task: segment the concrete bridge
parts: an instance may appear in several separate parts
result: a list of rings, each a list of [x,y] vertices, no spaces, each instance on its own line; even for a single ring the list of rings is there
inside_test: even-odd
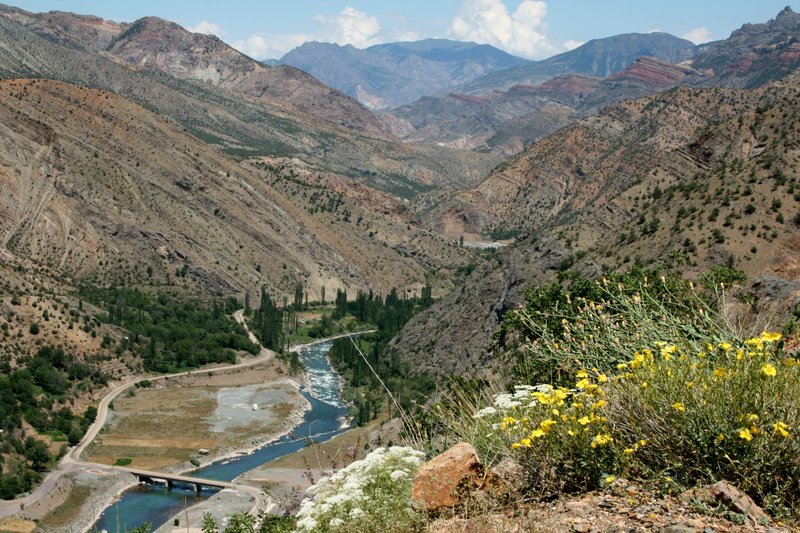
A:
[[[126,471],[137,477],[140,482],[163,482],[167,488],[171,488],[177,483],[193,485],[196,492],[200,493],[203,487],[216,488],[222,489],[227,488],[239,488],[234,483],[174,474],[169,474],[161,472],[143,470],[120,467],[115,467],[116,470],[121,470]]]

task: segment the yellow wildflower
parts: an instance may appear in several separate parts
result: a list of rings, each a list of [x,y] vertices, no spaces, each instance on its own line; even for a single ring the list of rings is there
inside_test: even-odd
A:
[[[661,349],[661,354],[664,358],[666,360],[670,360],[672,357],[677,351],[677,346],[673,345],[671,345]]]
[[[541,429],[537,429],[531,432],[530,437],[532,439],[541,438],[539,437],[544,437],[546,433]]]
[[[624,451],[625,454],[632,454],[636,451],[632,448],[625,448]]]
[[[790,435],[789,431],[790,427],[786,424],[782,422],[777,422],[773,425],[774,433],[783,437],[789,437]]]
[[[577,420],[580,425],[587,425],[591,422],[590,421],[589,417],[585,416]]]
[[[769,377],[775,377],[777,373],[775,366],[771,364],[767,363],[767,364],[762,365],[761,370],[763,374]]]
[[[605,406],[606,405],[606,401],[601,399],[594,403],[591,407],[591,409],[596,410],[594,409],[599,409]]]
[[[717,346],[721,349],[726,352],[731,350],[732,349],[732,345],[730,343],[726,342],[722,342]]]
[[[724,378],[727,374],[727,370],[724,368],[717,368],[713,373],[714,377],[720,378]]]
[[[645,439],[642,439],[638,442],[639,446],[644,446],[649,442]]]
[[[720,433],[717,439],[720,443],[724,441],[726,438],[724,434]]]
[[[580,389],[584,389],[588,388],[591,384],[590,380],[588,378],[584,378],[582,379],[575,384],[576,388]]]
[[[746,428],[743,428],[739,430],[738,435],[741,439],[748,441],[752,440],[753,436],[750,430]]]
[[[588,377],[588,374],[586,370],[582,369],[577,372],[576,377],[579,379],[583,379]]]
[[[755,347],[759,350],[763,349],[763,340],[760,338],[750,338],[745,341],[745,342],[748,346],[752,346]]]
[[[594,437],[591,443],[591,447],[594,448],[613,442],[613,438],[610,434],[606,433],[607,434],[599,434]]]
[[[763,342],[771,343],[780,341],[782,339],[782,335],[777,332],[771,332],[763,331],[760,336],[760,340]]]
[[[606,374],[604,373],[600,373],[602,374],[599,374],[597,379],[598,383],[606,383],[608,380],[608,378]]]
[[[605,484],[610,484],[614,482],[615,480],[615,476],[611,475],[608,475],[604,480]]]
[[[548,433],[556,423],[556,421],[551,419],[546,419],[540,423],[540,428],[544,433]]]
[[[622,370],[627,368],[628,366],[628,364],[624,362],[617,364],[616,367],[618,370]]]
[[[525,447],[530,448],[532,444],[531,439],[527,438],[522,438],[519,442],[512,444],[512,448],[514,448]]]
[[[676,410],[681,412],[685,412],[686,410],[684,405],[680,402],[676,402],[671,406]]]
[[[754,413],[750,413],[746,417],[748,421],[753,422],[758,421],[759,417],[758,415]]]
[[[687,389],[691,389],[694,385],[694,381],[690,381],[686,383],[686,387]]]
[[[504,418],[503,419],[500,426],[501,430],[505,430],[518,422],[515,418],[508,416]]]

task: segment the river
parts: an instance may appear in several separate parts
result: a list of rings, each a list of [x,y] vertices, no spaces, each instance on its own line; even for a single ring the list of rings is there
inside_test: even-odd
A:
[[[325,441],[346,430],[345,418],[348,411],[340,396],[341,382],[328,363],[327,354],[333,344],[330,340],[302,348],[298,353],[306,366],[309,385],[302,388],[301,393],[310,401],[311,409],[306,412],[303,422],[289,434],[249,454],[216,462],[192,472],[191,475],[210,479],[230,481],[236,477],[269,461],[303,448],[310,437],[319,442]],[[141,484],[124,492],[120,499],[105,510],[93,527],[91,531],[123,532],[149,522],[153,531],[186,506],[190,506],[213,495],[217,490],[204,489],[198,496],[192,488],[174,487],[168,491],[162,484]]]

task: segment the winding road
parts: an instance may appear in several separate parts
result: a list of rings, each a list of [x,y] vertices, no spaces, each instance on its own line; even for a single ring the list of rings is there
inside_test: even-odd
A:
[[[258,356],[236,364],[165,375],[141,377],[115,386],[102,398],[97,408],[97,416],[79,444],[68,451],[53,470],[49,472],[33,492],[23,497],[12,500],[0,500],[0,519],[23,511],[26,506],[39,500],[55,488],[58,481],[67,474],[88,469],[101,469],[123,471],[128,469],[84,461],[79,458],[85,449],[95,438],[105,424],[110,404],[117,396],[139,383],[146,380],[151,382],[190,375],[191,373],[201,371],[211,373],[225,372],[254,366],[266,362],[275,357],[276,353],[263,347],[244,322],[244,310],[238,310],[233,315],[234,319],[245,327],[251,341],[261,347]],[[252,496],[256,499],[250,513],[255,515],[265,502],[265,496],[259,489],[247,485],[233,484],[234,489]]]

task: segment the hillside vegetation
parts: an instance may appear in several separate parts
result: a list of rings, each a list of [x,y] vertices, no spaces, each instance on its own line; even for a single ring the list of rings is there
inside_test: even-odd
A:
[[[462,222],[465,233],[499,231],[519,237],[515,245],[497,252],[491,262],[479,267],[468,282],[426,313],[414,318],[393,344],[402,355],[420,363],[420,369],[444,372],[479,372],[491,365],[490,336],[505,313],[522,301],[525,286],[552,279],[557,271],[569,268],[596,274],[634,265],[670,265],[690,275],[713,266],[733,264],[751,276],[752,285],[741,296],[745,313],[787,314],[797,307],[798,256],[798,210],[800,206],[800,132],[798,128],[800,79],[797,73],[755,91],[680,88],[610,107],[597,117],[589,118],[539,142],[494,171],[477,188],[459,195],[457,201],[440,209],[449,226]]]

